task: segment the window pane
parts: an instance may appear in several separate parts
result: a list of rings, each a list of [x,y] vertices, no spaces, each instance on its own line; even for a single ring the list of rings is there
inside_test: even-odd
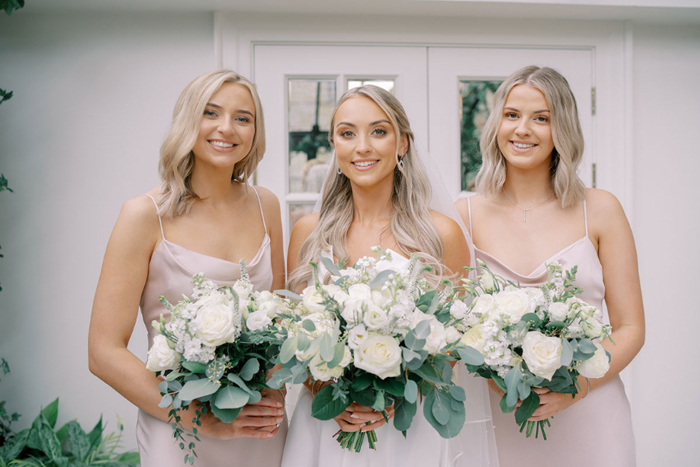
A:
[[[461,102],[461,190],[475,191],[474,180],[482,162],[479,146],[479,141],[483,127],[493,106],[493,98],[496,90],[501,83],[500,81],[460,81],[459,86]]]
[[[331,116],[336,100],[336,92],[335,79],[288,79],[288,127],[289,149],[289,193],[320,192],[321,185],[332,153],[328,139],[328,134]]]
[[[395,85],[395,81],[392,79],[363,79],[348,79],[348,90],[354,88],[369,84],[377,86],[386,90],[393,94],[394,94]]]
[[[314,208],[315,202],[313,203],[289,203],[289,233],[294,228],[295,223],[305,215],[312,213]]]

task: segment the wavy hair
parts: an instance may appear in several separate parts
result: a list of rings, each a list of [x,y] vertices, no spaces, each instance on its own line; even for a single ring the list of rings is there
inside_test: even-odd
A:
[[[401,251],[408,255],[415,254],[424,265],[430,266],[433,270],[425,276],[431,284],[437,285],[446,269],[440,262],[443,255],[443,245],[430,213],[429,206],[432,192],[429,180],[416,152],[413,133],[407,116],[400,102],[391,93],[370,84],[349,90],[341,97],[334,110],[331,120],[329,139],[332,145],[335,114],[342,103],[355,96],[363,96],[375,102],[386,114],[396,134],[396,166],[393,179],[392,205],[393,209],[389,227]],[[337,174],[337,162],[334,157],[323,186],[319,221],[314,230],[302,245],[299,254],[299,267],[290,273],[288,285],[289,290],[295,290],[308,283],[312,276],[310,261],[318,261],[322,251],[332,251],[339,258],[346,258],[348,254],[346,236],[354,215],[354,205],[350,180],[343,174]],[[402,156],[398,153],[403,136],[409,141],[406,154]],[[401,157],[403,168],[398,162]]]
[[[547,67],[527,66],[511,74],[498,88],[494,97],[494,107],[487,120],[480,139],[480,147],[482,155],[482,165],[476,177],[476,190],[488,196],[500,194],[506,179],[506,161],[498,145],[497,136],[501,121],[506,100],[512,88],[522,84],[530,85],[543,93],[550,109],[554,147],[550,169],[550,178],[553,190],[563,207],[569,207],[585,197],[585,185],[578,175],[577,170],[583,157],[584,141],[578,115],[576,101],[567,81],[558,71]]]
[[[225,83],[240,84],[249,90],[255,106],[255,133],[251,148],[248,154],[234,166],[232,178],[246,184],[265,152],[265,136],[263,112],[260,100],[253,84],[245,78],[230,70],[218,70],[203,75],[190,82],[180,95],[175,106],[171,125],[160,150],[159,173],[162,183],[159,201],[159,210],[168,218],[186,213],[199,197],[191,188],[191,177],[195,160],[192,150],[198,136],[200,123],[207,103],[211,97]]]

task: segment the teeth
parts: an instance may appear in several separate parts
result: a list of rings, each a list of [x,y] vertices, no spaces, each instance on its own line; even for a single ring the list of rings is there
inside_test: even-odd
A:
[[[217,141],[210,141],[211,144],[220,147],[225,148],[229,148],[234,146],[234,144]]]
[[[518,148],[524,149],[529,148],[536,146],[535,144],[525,144],[514,142],[512,143]]]
[[[377,163],[377,161],[368,161],[364,162],[354,162],[353,164],[360,167],[365,167],[373,165]]]

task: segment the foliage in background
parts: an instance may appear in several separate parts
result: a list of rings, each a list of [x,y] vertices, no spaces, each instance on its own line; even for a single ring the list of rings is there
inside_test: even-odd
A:
[[[490,111],[493,94],[501,83],[500,81],[471,81],[460,83],[462,105],[461,126],[461,190],[474,191],[474,180],[482,162],[479,144],[480,137],[483,126]]]
[[[5,401],[0,401],[0,446],[3,446],[14,434],[10,426],[12,422],[17,421],[20,416],[18,413],[8,414],[5,408]],[[6,360],[3,357],[0,362],[0,367],[3,376],[10,372],[9,366]]]
[[[23,8],[25,5],[25,0],[0,0],[0,9],[4,10],[8,16],[15,10]]]

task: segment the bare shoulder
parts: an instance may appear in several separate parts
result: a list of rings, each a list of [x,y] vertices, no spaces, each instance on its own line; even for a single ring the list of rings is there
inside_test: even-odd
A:
[[[293,227],[291,236],[294,238],[304,240],[311,234],[318,224],[320,217],[320,212],[316,212],[304,216],[297,221]]]
[[[586,200],[588,216],[591,221],[603,223],[608,222],[613,220],[626,219],[623,207],[618,199],[611,193],[607,191],[599,189],[589,188],[586,192]]]
[[[266,214],[266,217],[280,217],[280,205],[279,201],[277,197],[273,192],[266,188],[259,186],[254,186],[255,189],[260,199],[263,209]]]
[[[464,235],[460,226],[455,220],[439,212],[431,210],[430,213],[437,230],[443,242],[455,239]]]
[[[119,228],[121,230],[129,232],[139,237],[144,238],[153,237],[154,239],[160,236],[160,225],[156,206],[151,198],[143,194],[134,197],[126,201],[123,205],[120,212],[115,229]],[[157,188],[147,193],[153,196],[157,200],[159,191]]]

